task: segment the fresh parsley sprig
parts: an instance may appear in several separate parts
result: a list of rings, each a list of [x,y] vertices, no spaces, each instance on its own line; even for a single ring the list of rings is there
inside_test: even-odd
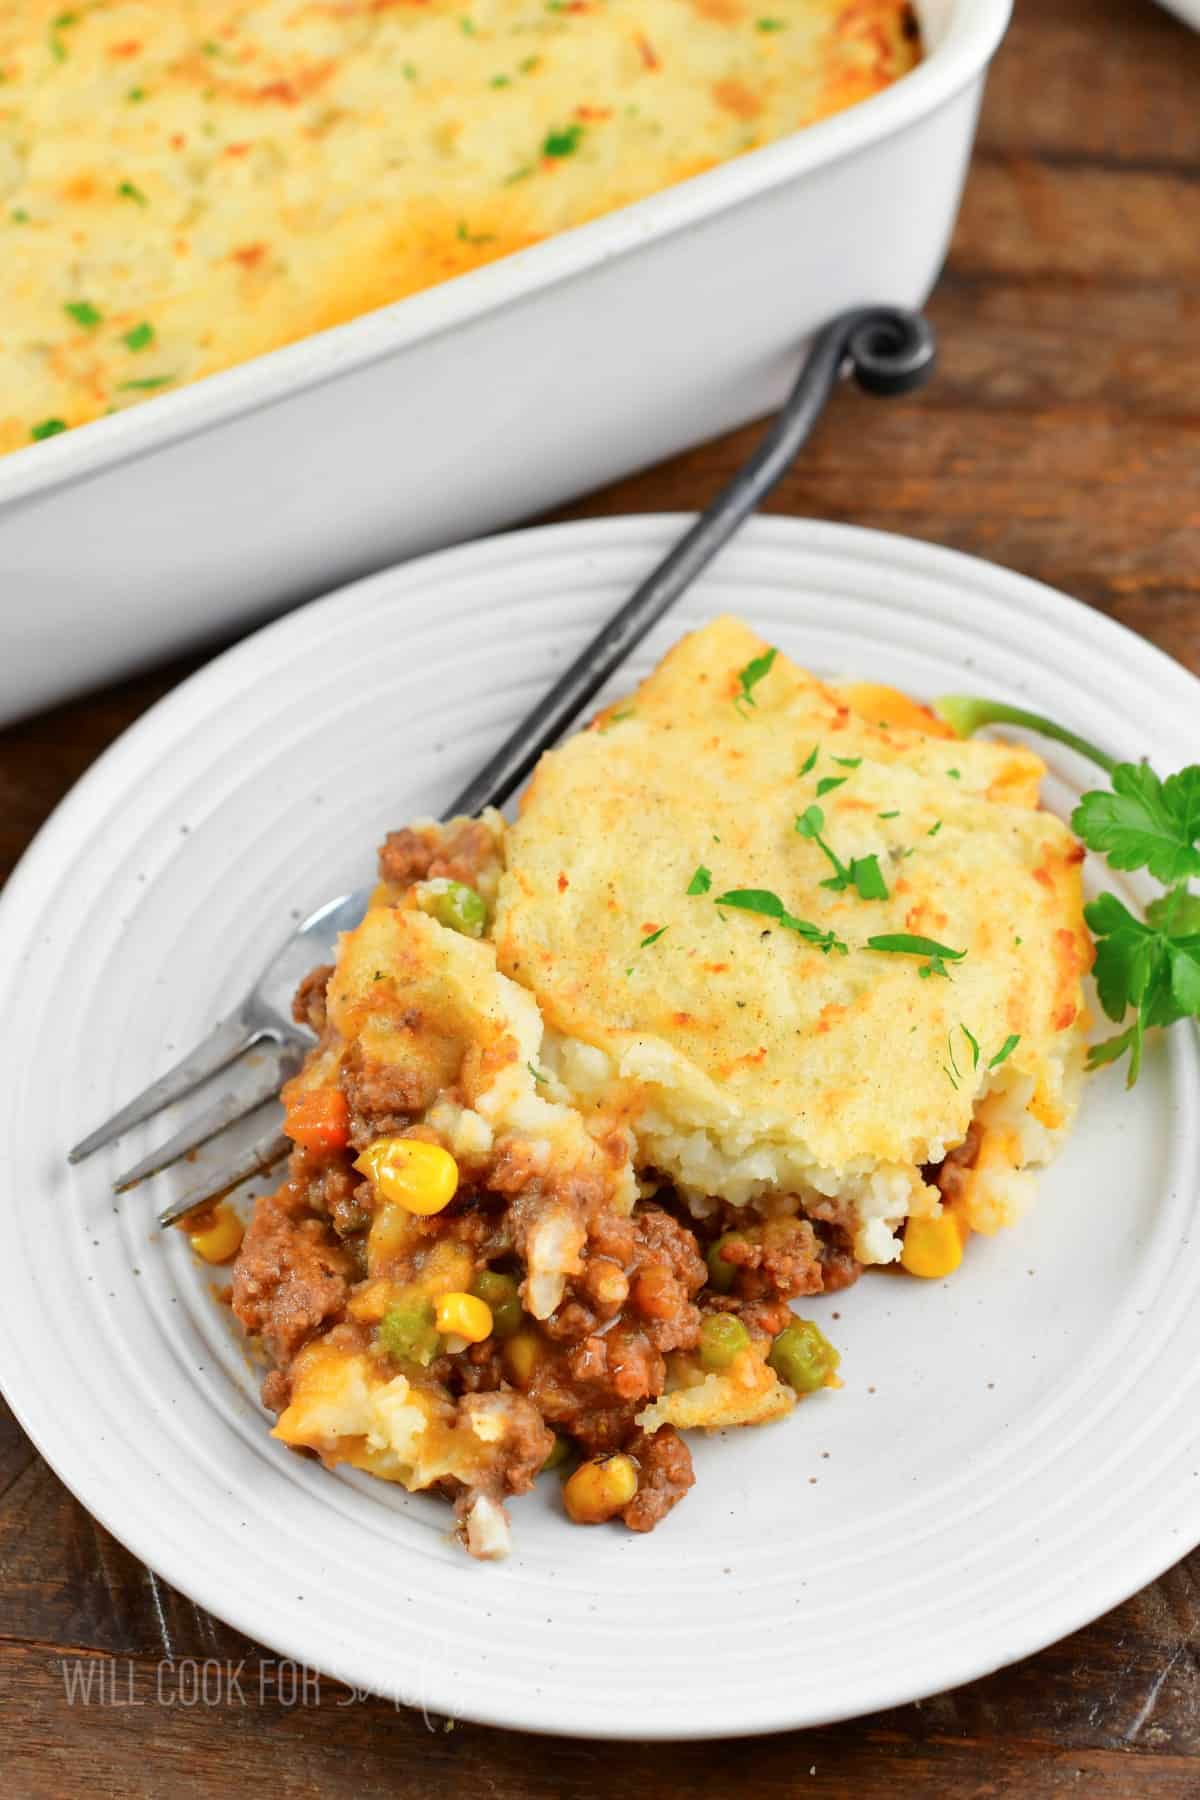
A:
[[[990,700],[953,695],[936,702],[936,711],[963,737],[988,724],[1014,724],[1061,742],[1100,766],[1110,777],[1111,789],[1085,792],[1071,817],[1072,828],[1085,845],[1120,871],[1144,870],[1166,890],[1148,906],[1142,922],[1110,891],[1084,907],[1084,917],[1096,945],[1094,976],[1101,1005],[1108,1019],[1122,1025],[1132,1009],[1133,1023],[1089,1051],[1088,1066],[1095,1069],[1129,1055],[1127,1086],[1133,1087],[1141,1070],[1146,1030],[1191,1018],[1200,1022],[1200,896],[1189,891],[1189,881],[1200,875],[1200,765],[1191,765],[1164,780],[1147,764],[1122,763],[1063,726],[1033,713]]]

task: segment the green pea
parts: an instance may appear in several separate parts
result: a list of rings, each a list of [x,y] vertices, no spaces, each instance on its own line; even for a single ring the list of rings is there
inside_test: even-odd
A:
[[[427,894],[422,903],[422,908],[442,925],[473,938],[482,938],[487,922],[487,906],[482,896],[473,887],[451,880],[445,886]]]
[[[800,1394],[812,1393],[823,1386],[840,1365],[840,1356],[814,1323],[801,1319],[795,1319],[774,1338],[768,1360],[770,1365],[784,1381]]]
[[[513,1276],[486,1269],[476,1279],[472,1292],[490,1307],[493,1320],[493,1335],[502,1340],[513,1336],[521,1326],[524,1316],[519,1297],[518,1283]]]
[[[427,1366],[440,1351],[441,1341],[435,1326],[434,1308],[429,1301],[400,1302],[388,1309],[378,1327],[378,1341],[387,1352],[396,1358]]]
[[[719,1237],[709,1248],[706,1259],[709,1271],[709,1283],[717,1292],[726,1293],[731,1290],[737,1271],[737,1266],[726,1259],[723,1252],[725,1246],[740,1239],[740,1233],[728,1232]]]
[[[553,1447],[541,1467],[539,1474],[558,1469],[567,1463],[573,1453],[573,1445],[570,1439],[563,1434],[555,1433]]]
[[[741,1320],[731,1313],[711,1313],[704,1317],[700,1329],[698,1349],[701,1366],[708,1371],[724,1370],[732,1364],[738,1355],[751,1344],[750,1334]]]

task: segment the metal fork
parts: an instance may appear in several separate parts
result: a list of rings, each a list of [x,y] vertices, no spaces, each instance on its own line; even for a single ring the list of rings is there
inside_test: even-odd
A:
[[[893,307],[864,307],[839,315],[817,334],[791,394],[754,454],[583,651],[441,816],[445,819],[504,804],[554,742],[781,478],[807,440],[840,374],[852,374],[866,392],[884,395],[904,394],[922,385],[934,368],[936,349],[932,330],[922,315]],[[315,1038],[292,1020],[289,1003],[298,981],[316,965],[333,959],[338,935],[361,922],[371,888],[364,887],[330,901],[304,920],[263,971],[237,1010],[218,1024],[195,1049],[68,1152],[69,1163],[78,1163],[227,1070],[235,1069],[230,1088],[153,1151],[114,1180],[114,1191],[121,1194],[176,1163],[275,1100],[284,1081],[297,1071]],[[275,1165],[290,1149],[273,1109],[269,1123],[248,1148],[189,1188],[157,1216],[163,1227]]]

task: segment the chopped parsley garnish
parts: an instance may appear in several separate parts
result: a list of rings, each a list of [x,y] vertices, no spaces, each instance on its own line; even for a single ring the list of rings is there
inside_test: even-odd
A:
[[[705,865],[699,865],[694,873],[686,890],[687,895],[693,896],[706,894],[710,890],[712,883],[712,873]]]
[[[894,810],[878,813],[877,816],[880,820],[889,820],[900,816],[899,810]]]
[[[861,766],[862,757],[842,757],[834,756],[832,760],[837,764],[842,767],[850,769],[856,769]]]
[[[961,780],[961,773],[959,769],[955,768],[949,768],[946,772],[949,778],[956,780]]]
[[[117,192],[120,197],[129,199],[141,207],[145,207],[149,205],[148,197],[136,184],[128,180],[123,180],[118,184]]]
[[[918,971],[922,979],[932,975],[949,976],[945,965],[947,961],[961,961],[967,952],[950,948],[924,936],[906,933],[874,935],[867,940],[866,948],[881,952],[925,957],[930,960]]]
[[[57,418],[49,418],[35,424],[31,429],[31,441],[42,441],[67,431],[68,427],[64,420]]]
[[[847,777],[823,777],[818,782],[816,791],[819,798],[845,784]]]
[[[999,1066],[1008,1058],[1021,1041],[1019,1034],[1013,1034],[1008,1037],[998,1052],[990,1060],[987,1066],[989,1070],[993,1069]]]
[[[507,186],[512,185],[529,178],[534,172],[531,165],[524,165],[505,177],[502,185]]]
[[[472,234],[465,221],[459,220],[457,227],[456,235],[459,241],[473,245],[482,245],[496,241],[495,234]]]
[[[126,102],[136,104],[145,100],[147,96],[147,90],[143,87],[139,86],[135,86],[126,92]]]
[[[739,692],[734,701],[735,706],[744,713],[744,709],[756,707],[757,703],[754,697],[754,690],[769,672],[778,654],[777,648],[771,647],[758,657],[752,659],[738,674]]]
[[[511,85],[511,80],[509,76],[502,74],[498,74],[490,79],[489,86],[495,89],[500,89],[505,88]]]
[[[755,21],[755,30],[763,34],[770,34],[784,31],[787,27],[786,20],[772,17],[763,17]]]
[[[117,384],[117,391],[152,391],[160,388],[168,384],[176,378],[170,373],[156,376],[127,380]]]
[[[86,329],[94,329],[102,323],[103,315],[93,304],[87,301],[64,303],[64,310],[75,323]]]
[[[853,859],[847,868],[821,836],[826,819],[820,806],[813,805],[794,820],[794,828],[802,836],[815,843],[830,863],[834,871],[833,875],[821,883],[822,887],[838,893],[853,886],[863,900],[887,900],[888,889],[875,854]]]
[[[550,130],[543,141],[541,153],[546,158],[559,159],[567,157],[575,153],[581,142],[584,134],[582,125],[574,122],[564,127]]]
[[[536,1082],[543,1083],[547,1082],[549,1078],[545,1073],[541,1071],[531,1062],[526,1065]]]
[[[65,11],[59,13],[51,23],[49,38],[49,49],[54,60],[61,63],[67,59],[67,47],[60,34],[65,30],[79,23],[80,14],[74,11]]]
[[[652,932],[643,939],[639,947],[644,948],[653,944],[662,937],[667,930],[669,926],[663,926]]]
[[[814,767],[818,758],[819,750],[819,745],[814,745],[807,758],[798,771],[798,777],[803,777],[810,773]]]
[[[941,831],[943,824],[942,819],[937,819],[926,835],[931,837],[935,836]]]
[[[860,898],[864,900],[886,900],[890,895],[875,853],[862,858],[853,858],[850,869],[851,876]]]
[[[143,321],[122,335],[122,341],[126,348],[133,352],[139,352],[151,346],[155,340],[155,329],[148,321]]]
[[[402,64],[402,73],[405,79],[411,82],[415,82],[418,78],[418,71],[415,65],[407,61]]]
[[[717,907],[728,907],[768,917],[783,927],[796,933],[828,955],[832,950],[845,955],[849,947],[832,931],[826,931],[811,922],[797,918],[790,914],[779,897],[769,890],[735,889],[713,898]]]
[[[967,1040],[972,1052],[972,1068],[978,1068],[981,1054],[980,1046],[976,1038],[964,1024],[960,1024],[959,1028]]]
[[[223,53],[222,46],[214,40],[206,40],[201,46],[203,54],[211,58],[215,58],[220,57]]]
[[[464,35],[471,36],[476,35],[476,27],[474,22],[469,16],[462,16],[459,21],[460,27]]]

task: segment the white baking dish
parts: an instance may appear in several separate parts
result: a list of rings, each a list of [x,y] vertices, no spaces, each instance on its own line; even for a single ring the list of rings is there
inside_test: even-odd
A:
[[[0,722],[253,620],[390,561],[516,520],[769,410],[783,395],[806,336],[819,321],[855,303],[922,303],[939,271],[959,203],[986,67],[1006,27],[1012,0],[925,0],[918,7],[928,56],[914,73],[855,108],[646,200],[353,322],[0,460]]]

